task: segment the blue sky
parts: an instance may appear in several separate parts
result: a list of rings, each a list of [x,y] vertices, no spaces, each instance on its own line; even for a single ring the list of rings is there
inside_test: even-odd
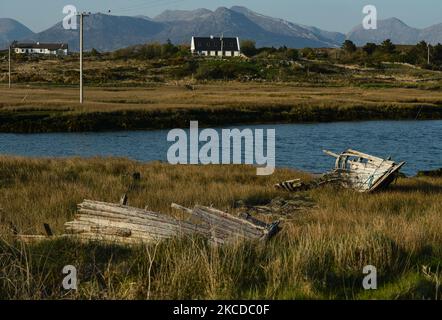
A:
[[[379,18],[397,17],[413,27],[425,27],[438,23],[442,23],[442,0],[274,0],[270,1],[254,0],[240,0],[228,1],[208,0],[204,1],[200,0],[91,0],[0,0],[0,17],[6,17],[13,18],[25,24],[34,31],[39,32],[51,26],[63,18],[62,9],[65,5],[72,4],[80,10],[95,12],[107,12],[110,8],[117,15],[146,15],[152,17],[167,9],[194,9],[204,7],[210,9],[215,9],[220,6],[230,7],[234,5],[242,5],[260,13],[289,20],[298,23],[316,26],[328,30],[346,32],[363,20],[362,8],[366,5],[371,4],[377,6]]]

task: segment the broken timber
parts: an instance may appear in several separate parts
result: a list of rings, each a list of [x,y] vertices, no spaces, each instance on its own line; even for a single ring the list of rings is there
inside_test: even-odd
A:
[[[86,200],[78,205],[78,213],[74,220],[65,224],[67,233],[86,240],[94,240],[113,241],[127,243],[151,242],[175,237],[195,235],[203,236],[213,243],[218,244],[223,244],[239,240],[267,240],[279,231],[279,223],[267,224],[250,216],[238,217],[216,209],[202,206],[195,206],[193,210],[172,203],[172,207],[183,211],[191,217],[187,220],[177,219],[171,216],[132,207],[121,204],[116,204]]]
[[[333,171],[325,174],[309,183],[305,183],[298,179],[283,182],[274,186],[277,188],[293,192],[307,190],[315,188],[325,184],[337,184],[341,186],[361,192],[372,192],[386,188],[395,180],[399,173],[399,171],[405,164],[405,162],[397,163],[393,161],[389,158],[385,159],[377,157],[350,149],[340,154],[336,154],[326,150],[323,151],[328,155],[336,158],[335,167]]]

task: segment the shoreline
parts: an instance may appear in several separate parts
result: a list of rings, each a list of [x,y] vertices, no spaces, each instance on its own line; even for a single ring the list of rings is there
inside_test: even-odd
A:
[[[189,121],[198,121],[202,127],[240,126],[247,125],[256,125],[305,124],[343,122],[378,121],[442,120],[442,107],[435,106],[394,107],[390,106],[380,107],[366,107],[356,106],[343,109],[336,109],[332,107],[311,108],[307,110],[301,107],[277,106],[269,107],[244,108],[238,111],[230,108],[221,108],[209,110],[202,107],[187,109],[175,109],[148,111],[142,110],[76,113],[55,111],[51,110],[45,111],[16,111],[0,112],[0,133],[60,133],[140,131],[161,130],[177,128],[189,128]]]
[[[125,156],[104,155],[78,156],[48,156],[9,154],[0,154],[0,162],[5,161],[10,161],[15,160],[19,162],[34,161],[43,162],[55,162],[78,161],[90,162],[97,161],[122,161],[136,165],[143,166],[154,166],[158,165],[163,166],[172,166],[198,168],[211,167],[246,167],[249,169],[256,169],[257,165],[243,164],[211,164],[207,165],[199,163],[200,164],[182,164],[174,165],[170,164],[165,160],[152,160],[144,161]],[[442,178],[442,163],[440,167],[436,166],[433,168],[427,168],[415,171],[415,174],[409,175],[400,171],[399,178],[404,179],[429,178]],[[316,177],[321,176],[325,172],[314,172],[299,168],[281,165],[279,166],[275,166],[275,171],[294,172],[299,173],[311,177]]]

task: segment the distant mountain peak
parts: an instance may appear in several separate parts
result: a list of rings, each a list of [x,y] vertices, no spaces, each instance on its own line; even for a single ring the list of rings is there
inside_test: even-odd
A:
[[[234,11],[240,12],[241,13],[246,12],[250,12],[253,11],[247,8],[248,7],[241,6],[232,6],[230,9]]]
[[[189,10],[166,10],[154,18],[153,20],[162,22],[185,21],[193,20],[194,19],[203,17],[209,15],[213,13],[212,11],[204,8],[199,8],[201,9]]]
[[[437,31],[437,27],[434,26],[423,30],[411,27],[400,19],[395,17],[392,17],[387,19],[379,20],[377,26],[377,30],[365,30],[361,24],[355,27],[347,34],[347,38],[353,41],[358,45],[362,45],[368,42],[379,43],[387,39],[388,39],[397,44],[415,44],[422,40],[426,40],[435,43],[442,40],[442,32]]]
[[[31,30],[19,22],[13,19],[9,18],[0,18],[0,48],[6,48],[13,41],[32,37],[35,34]]]
[[[401,24],[406,25],[402,20],[396,17],[391,17],[387,18],[380,21],[389,22],[396,22]]]

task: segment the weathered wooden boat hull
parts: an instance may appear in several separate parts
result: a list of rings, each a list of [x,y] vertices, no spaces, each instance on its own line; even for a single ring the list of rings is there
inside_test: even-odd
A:
[[[189,209],[173,204],[173,208],[182,210],[189,214],[189,219],[183,220],[167,215],[131,207],[126,205],[86,200],[78,205],[78,213],[74,220],[65,224],[67,233],[83,239],[110,241],[115,241],[125,243],[149,243],[170,238],[197,235],[205,237],[212,243],[221,245],[244,240],[267,240],[279,231],[279,223],[267,224],[249,216],[237,217],[217,209],[201,206],[195,206],[194,209]]]
[[[397,177],[401,168],[405,165],[405,162],[396,163],[390,159],[384,159],[350,149],[340,154],[338,154],[325,150],[323,151],[328,155],[336,158],[335,166],[333,170],[308,183],[305,183],[298,179],[286,181],[275,185],[276,188],[283,189],[292,192],[303,191],[319,187],[325,184],[337,184],[343,187],[351,189],[360,192],[373,192],[384,189],[390,185]]]
[[[336,158],[334,173],[341,178],[343,186],[361,192],[372,192],[386,188],[395,180],[399,171],[405,164],[405,162],[397,163],[389,159],[385,159],[377,157],[364,153],[350,149],[338,155],[326,150],[323,151],[329,155]]]

